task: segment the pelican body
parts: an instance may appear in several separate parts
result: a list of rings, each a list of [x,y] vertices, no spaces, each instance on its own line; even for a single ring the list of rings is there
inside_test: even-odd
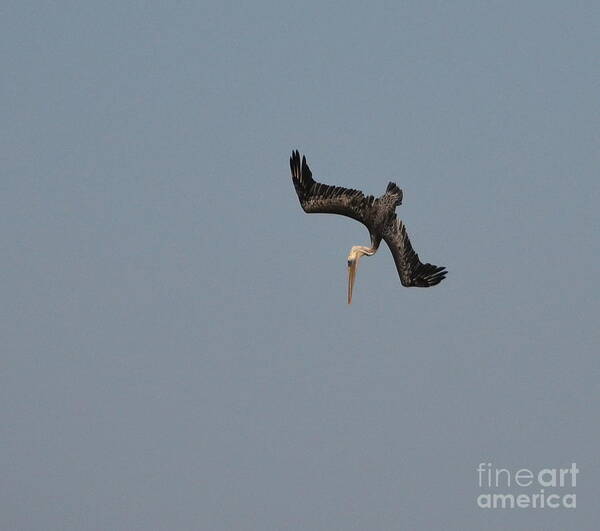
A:
[[[377,251],[382,239],[386,241],[393,256],[402,285],[406,287],[429,287],[439,284],[448,273],[444,267],[421,263],[417,254],[413,249],[403,222],[397,218],[395,211],[397,206],[401,205],[404,192],[394,183],[390,181],[384,194],[379,197],[365,196],[362,191],[319,183],[313,180],[311,171],[303,155],[302,160],[298,151],[293,151],[290,160],[292,180],[302,208],[307,213],[329,213],[347,216],[364,224],[370,232],[371,246],[353,246],[348,256],[348,304],[351,304],[358,262],[362,256],[373,256]]]

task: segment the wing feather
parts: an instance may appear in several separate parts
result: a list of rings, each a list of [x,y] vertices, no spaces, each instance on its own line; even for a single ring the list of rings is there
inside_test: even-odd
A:
[[[428,263],[424,264],[420,262],[418,255],[413,249],[404,224],[402,221],[395,217],[388,223],[384,231],[383,237],[390,249],[392,254],[403,286],[408,287],[414,286],[419,287],[430,287],[438,284],[445,278],[447,271],[444,267],[433,265]]]
[[[303,155],[301,160],[299,151],[293,151],[290,160],[290,165],[293,183],[303,210],[307,213],[326,213],[337,214],[349,217],[363,223],[369,228],[369,212],[373,205],[373,196],[365,197],[361,191],[337,186],[332,186],[317,182],[313,180],[311,171]]]

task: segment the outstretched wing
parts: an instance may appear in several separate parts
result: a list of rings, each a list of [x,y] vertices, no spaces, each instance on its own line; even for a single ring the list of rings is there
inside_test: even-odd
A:
[[[373,206],[374,196],[365,196],[361,191],[319,183],[313,180],[311,171],[304,156],[300,159],[299,151],[293,151],[290,160],[290,165],[293,183],[302,207],[306,213],[327,213],[343,215],[355,219],[369,227],[369,214]]]
[[[414,286],[419,287],[428,287],[436,285],[444,279],[447,273],[445,267],[437,266],[427,263],[425,264],[421,263],[417,254],[413,249],[408,236],[404,223],[395,217],[388,224],[384,230],[383,237],[390,249],[392,254],[403,286],[408,287]]]

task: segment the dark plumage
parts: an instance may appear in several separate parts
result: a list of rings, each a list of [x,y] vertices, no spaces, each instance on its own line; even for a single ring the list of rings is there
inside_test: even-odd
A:
[[[290,165],[293,183],[302,207],[306,213],[328,213],[344,215],[363,223],[370,232],[373,255],[383,238],[391,250],[403,286],[429,287],[437,284],[446,277],[447,272],[444,267],[421,263],[417,254],[413,249],[403,222],[396,217],[395,209],[402,203],[403,191],[394,183],[390,181],[384,194],[376,199],[373,195],[365,196],[361,191],[337,186],[332,186],[316,182],[304,156],[301,159],[298,151],[293,151],[290,160]]]

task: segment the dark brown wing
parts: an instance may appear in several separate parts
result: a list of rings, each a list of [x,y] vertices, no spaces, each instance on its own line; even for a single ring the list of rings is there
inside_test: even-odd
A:
[[[394,217],[386,227],[383,234],[383,238],[389,247],[393,256],[400,278],[402,285],[406,287],[416,286],[417,287],[428,287],[436,285],[444,279],[447,273],[445,267],[437,266],[427,263],[425,264],[421,263],[417,254],[413,249],[408,236],[405,226],[402,221]]]
[[[311,171],[307,164],[304,155],[301,160],[299,151],[293,151],[290,160],[290,165],[293,183],[302,207],[306,213],[327,213],[343,215],[354,219],[364,224],[369,228],[372,208],[374,200],[374,196],[365,196],[361,191],[319,183],[313,180]]]

